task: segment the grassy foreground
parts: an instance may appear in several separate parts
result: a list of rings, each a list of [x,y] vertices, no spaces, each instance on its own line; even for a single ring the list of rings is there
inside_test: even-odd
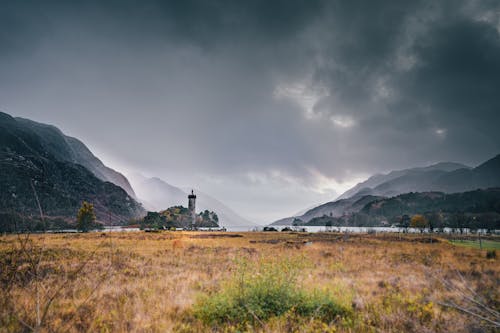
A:
[[[485,250],[452,245],[448,240],[421,235],[363,235],[276,233],[239,233],[175,232],[151,233],[135,232],[131,233],[105,233],[16,236],[10,235],[0,237],[0,332],[38,331],[45,332],[365,332],[495,332],[498,328],[500,266],[497,258],[487,259]]]

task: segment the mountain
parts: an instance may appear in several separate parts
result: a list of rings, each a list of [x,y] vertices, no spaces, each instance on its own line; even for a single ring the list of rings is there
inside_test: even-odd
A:
[[[437,190],[449,193],[468,191],[480,188],[496,187],[500,187],[500,154],[472,169],[460,169],[448,173],[439,178],[433,185],[432,190]]]
[[[234,211],[230,208],[218,200],[211,196],[207,194],[195,189],[197,197],[197,207],[199,207],[199,210],[205,210],[214,211],[218,215],[219,219],[219,225],[222,227],[246,227],[251,228],[260,226],[258,224],[251,222],[244,218],[240,216]]]
[[[104,181],[109,181],[122,188],[133,198],[135,198],[135,194],[129,182],[125,176],[118,172],[106,166],[78,139],[65,135],[55,126],[39,123],[28,119],[20,118],[15,118],[20,125],[36,133],[41,139],[40,143],[46,151],[59,160],[79,164],[83,166],[94,174],[98,178]]]
[[[341,195],[337,200],[320,205],[299,216],[289,217],[276,221],[271,225],[291,225],[295,219],[300,219],[303,223],[307,223],[313,219],[328,216],[335,218],[358,212],[368,203],[375,202],[383,198],[391,198],[405,193],[416,192],[427,192],[431,191],[449,193],[462,192],[495,187],[500,187],[500,155],[497,156],[474,168],[457,163],[445,162],[436,164],[426,167],[422,167],[393,171],[387,174],[377,174],[358,184]]]
[[[128,176],[138,196],[148,210],[155,211],[160,211],[173,206],[186,205],[188,193],[192,189],[182,189],[172,185],[156,177],[148,178],[136,173],[128,175]],[[195,190],[197,197],[196,207],[197,211],[205,210],[214,211],[218,216],[220,225],[227,227],[247,227],[251,228],[258,225],[251,222],[240,216],[230,208],[218,200],[200,191]]]
[[[375,220],[393,220],[398,217],[405,215],[411,216],[417,214],[421,214],[438,213],[442,215],[461,214],[473,215],[484,223],[490,224],[494,228],[500,228],[500,188],[490,188],[456,193],[431,192],[411,193],[402,194],[391,198],[384,198],[369,203],[360,210],[360,214],[365,214]]]
[[[355,195],[361,191],[365,194],[370,194],[388,196],[414,191],[425,190],[429,190],[430,185],[446,173],[458,170],[469,170],[471,168],[462,164],[449,162],[442,162],[426,167],[421,167],[392,171],[387,174],[377,174],[358,184],[341,195],[336,199],[346,199]]]
[[[406,193],[390,198],[381,198],[367,203],[357,212],[339,217],[321,216],[299,224],[309,226],[355,226],[359,227],[395,225],[406,228],[411,226],[413,216],[422,215],[421,220],[426,226],[434,228],[454,228],[458,229],[469,228],[475,229],[480,228],[494,230],[500,228],[500,187],[455,193],[431,192]]]
[[[92,172],[77,162],[82,160],[67,142],[68,138],[55,127],[37,123],[24,119],[14,118],[0,111],[0,213],[5,215],[31,217],[36,219],[39,215],[38,200],[44,215],[49,219],[54,218],[60,218],[73,221],[83,199],[94,204],[97,219],[102,222],[115,224],[126,221],[143,213],[142,206],[122,188],[110,182],[101,180]]]
[[[295,222],[302,223],[306,223],[315,218],[325,216],[336,217],[340,217],[347,214],[358,212],[367,204],[373,201],[380,199],[381,197],[369,195],[362,195],[358,194],[348,199],[342,199],[326,203],[311,209],[299,216],[290,217],[278,220],[272,223],[271,225],[291,225]]]
[[[152,211],[159,211],[174,206],[186,204],[187,200],[187,194],[179,188],[169,184],[157,177],[148,178],[138,173],[128,174],[128,177],[139,199],[147,210]]]
[[[435,191],[447,193],[461,192],[500,186],[500,155],[497,156],[474,168],[467,167],[463,165],[455,163],[441,163],[423,168],[416,168],[390,172],[386,175],[378,175],[371,177],[366,181],[357,185],[340,196],[339,199],[344,199],[360,193],[389,197],[411,192],[418,192]]]

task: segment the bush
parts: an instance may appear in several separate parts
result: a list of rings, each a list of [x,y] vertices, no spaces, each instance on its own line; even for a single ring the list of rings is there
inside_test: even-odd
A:
[[[486,254],[486,258],[489,259],[496,259],[497,255],[496,257],[496,251],[494,250],[488,250]]]
[[[300,287],[297,280],[298,274],[303,267],[300,262],[289,260],[277,262],[268,261],[260,263],[253,272],[248,268],[248,262],[240,263],[237,272],[230,280],[223,284],[221,289],[213,294],[200,297],[194,306],[194,315],[207,325],[221,325],[226,324],[241,327],[252,326],[256,324],[262,324],[269,319],[287,314],[291,314],[303,317],[313,317],[327,323],[331,322],[351,314],[351,309],[338,303],[329,292],[316,290],[308,291]]]

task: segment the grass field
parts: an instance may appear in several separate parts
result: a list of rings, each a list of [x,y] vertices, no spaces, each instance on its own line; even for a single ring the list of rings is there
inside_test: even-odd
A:
[[[488,240],[481,240],[481,244],[478,240],[451,240],[449,241],[455,245],[456,245],[480,249],[480,248],[490,250],[500,250],[500,241]]]
[[[239,233],[173,232],[154,233],[133,232],[129,233],[107,233],[38,235],[24,236],[9,235],[0,237],[0,332],[38,331],[43,332],[365,332],[496,332],[498,328],[500,266],[497,259],[486,259],[486,251],[450,244],[447,240],[421,235],[345,235],[330,233]],[[485,244],[498,244],[497,240],[489,239]]]

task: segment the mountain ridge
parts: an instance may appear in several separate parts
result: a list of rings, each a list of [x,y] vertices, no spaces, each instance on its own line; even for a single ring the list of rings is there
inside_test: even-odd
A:
[[[113,224],[124,222],[131,218],[139,216],[143,213],[142,207],[122,188],[110,182],[101,180],[89,170],[80,164],[73,161],[71,155],[61,131],[52,126],[48,131],[40,130],[51,138],[43,137],[23,120],[19,120],[5,113],[0,112],[0,189],[0,213],[5,215],[3,223],[9,223],[9,218],[15,215],[24,216],[30,219],[40,219],[40,214],[37,201],[44,215],[48,218],[74,219],[82,201],[88,201],[94,204],[97,219],[102,222]],[[59,146],[65,149],[58,150]]]
[[[132,198],[136,198],[135,193],[126,177],[122,174],[108,167],[88,149],[84,143],[78,139],[64,134],[60,129],[53,125],[38,122],[28,119],[16,116],[15,120],[28,127],[40,136],[42,140],[42,145],[53,155],[58,159],[82,165],[94,174],[98,178],[102,180],[111,182],[118,186],[122,187]]]
[[[452,162],[440,162],[424,167],[417,167],[391,171],[385,174],[376,174],[370,177],[366,180],[356,185],[339,196],[337,199],[345,199],[351,197],[361,190],[367,188],[374,188],[384,183],[401,177],[406,175],[410,173],[419,173],[439,170],[447,172],[462,169],[471,169],[471,167],[465,165],[460,163]]]
[[[324,216],[339,217],[346,214],[355,213],[364,207],[355,204],[356,200],[364,198],[365,204],[384,198],[391,198],[405,193],[434,191],[446,193],[462,192],[495,187],[500,187],[500,154],[473,168],[454,162],[442,162],[425,167],[412,168],[392,171],[386,174],[377,174],[356,185],[339,196],[336,200],[325,203],[313,208],[302,215],[285,218],[275,221],[270,225],[290,225],[296,218],[306,222],[314,218]]]

